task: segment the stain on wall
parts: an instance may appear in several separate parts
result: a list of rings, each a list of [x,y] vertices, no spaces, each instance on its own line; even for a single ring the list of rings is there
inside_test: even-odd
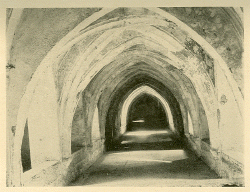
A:
[[[242,25],[238,24],[237,26],[232,14],[229,16],[229,12],[232,8],[208,7],[210,8],[202,7],[203,8],[195,7],[190,7],[186,8],[178,7],[173,7],[169,8],[160,8],[177,17],[180,20],[190,27],[205,39],[209,43],[211,44],[222,57],[227,64],[233,75],[242,93],[243,93],[244,84],[242,56],[244,51],[242,43],[243,41],[243,32]],[[242,24],[240,20],[237,21]]]

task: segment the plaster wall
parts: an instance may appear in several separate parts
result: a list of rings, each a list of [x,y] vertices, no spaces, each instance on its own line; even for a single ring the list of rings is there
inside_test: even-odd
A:
[[[7,65],[7,108],[8,152],[15,148],[17,152],[23,133],[19,127],[25,124],[28,116],[30,120],[31,135],[44,129],[52,133],[49,137],[42,138],[45,132],[40,134],[42,141],[30,139],[32,143],[31,151],[39,150],[44,158],[37,158],[42,159],[48,158],[43,154],[52,154],[57,157],[48,157],[52,160],[58,160],[58,156],[62,157],[62,162],[58,164],[63,167],[51,166],[66,172],[60,175],[66,175],[64,181],[74,180],[83,170],[79,167],[84,167],[95,160],[103,152],[106,120],[110,105],[117,92],[121,91],[122,83],[127,78],[133,78],[132,74],[138,73],[138,68],[134,65],[139,61],[147,64],[141,65],[145,73],[161,82],[165,82],[165,86],[170,88],[179,103],[182,114],[187,114],[185,108],[189,108],[195,134],[199,137],[197,145],[193,146],[199,154],[203,153],[202,149],[203,143],[199,140],[210,136],[211,142],[211,147],[216,153],[230,151],[229,158],[236,155],[232,151],[242,152],[243,145],[240,141],[243,136],[242,123],[241,96],[237,95],[235,89],[243,90],[242,67],[242,31],[236,14],[232,16],[233,21],[219,8],[166,8],[162,9],[172,14],[181,20],[199,34],[194,36],[202,43],[201,36],[217,51],[228,65],[223,68],[218,67],[218,61],[222,62],[219,57],[215,58],[206,52],[202,47],[210,47],[206,45],[200,45],[190,37],[184,25],[169,20],[163,17],[164,12],[151,8],[147,9],[119,8],[112,11],[105,10],[101,13],[108,13],[99,18],[83,30],[80,29],[83,24],[79,23],[86,19],[86,23],[91,23],[87,18],[95,12],[99,11],[99,8],[83,9],[24,9],[14,35],[10,48],[10,58]],[[97,74],[112,62],[116,68],[106,76],[98,76],[106,80],[92,87],[88,86]],[[71,156],[70,144],[72,139],[81,142],[84,136],[86,140],[84,147]],[[9,164],[7,173],[8,185],[11,185],[12,170],[19,170],[21,167],[11,167],[13,158],[11,153],[8,154],[7,160]],[[43,151],[42,142],[48,142],[46,139],[53,140],[56,153]],[[227,71],[229,68],[237,84],[233,84]],[[37,75],[33,75],[37,68],[42,78],[37,79]],[[60,41],[68,33],[69,42]],[[52,48],[59,51],[54,54],[47,54]],[[22,106],[26,111],[22,114],[17,112]],[[187,115],[183,115],[184,125],[187,125]],[[63,47],[55,46],[57,42],[64,42]],[[77,25],[76,31],[70,31]],[[133,70],[131,74],[127,73],[129,69]],[[219,125],[217,108],[219,108]],[[42,67],[51,64],[47,69]],[[16,124],[19,130],[15,133]],[[13,147],[14,139],[18,140]],[[33,112],[41,108],[37,114]],[[27,102],[30,107],[24,106]],[[173,36],[179,40],[174,41]],[[215,70],[217,75],[212,75]],[[218,125],[221,132],[217,131]],[[60,142],[56,139],[60,136]],[[19,152],[14,154],[18,157]],[[146,22],[144,26],[139,25]],[[73,136],[71,131],[73,125]],[[232,109],[236,109],[233,114]],[[93,140],[92,136],[97,136]]]

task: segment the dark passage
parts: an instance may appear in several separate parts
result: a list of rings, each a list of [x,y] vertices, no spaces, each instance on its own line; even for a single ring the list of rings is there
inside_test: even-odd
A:
[[[153,97],[146,94],[143,94],[132,103],[129,110],[127,126],[127,131],[146,130],[160,130],[169,128],[168,119],[166,118],[166,114],[162,105],[157,99]]]

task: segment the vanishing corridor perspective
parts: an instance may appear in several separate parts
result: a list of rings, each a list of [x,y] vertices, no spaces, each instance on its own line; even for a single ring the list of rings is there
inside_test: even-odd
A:
[[[131,8],[119,7],[117,8],[86,8],[6,9],[7,43],[7,166],[6,186],[24,186],[70,186],[74,185],[91,186],[215,186],[231,185],[244,186],[244,132],[243,111],[244,97],[243,66],[243,8],[222,7],[196,8],[189,7]]]

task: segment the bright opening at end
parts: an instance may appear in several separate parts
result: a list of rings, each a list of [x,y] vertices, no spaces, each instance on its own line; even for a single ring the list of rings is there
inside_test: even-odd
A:
[[[141,123],[146,122],[142,119],[138,120],[131,121],[134,122],[140,122]]]
[[[138,131],[128,132],[123,135],[132,136],[148,136],[158,134],[167,134],[172,133],[168,130],[151,130],[147,131]]]

